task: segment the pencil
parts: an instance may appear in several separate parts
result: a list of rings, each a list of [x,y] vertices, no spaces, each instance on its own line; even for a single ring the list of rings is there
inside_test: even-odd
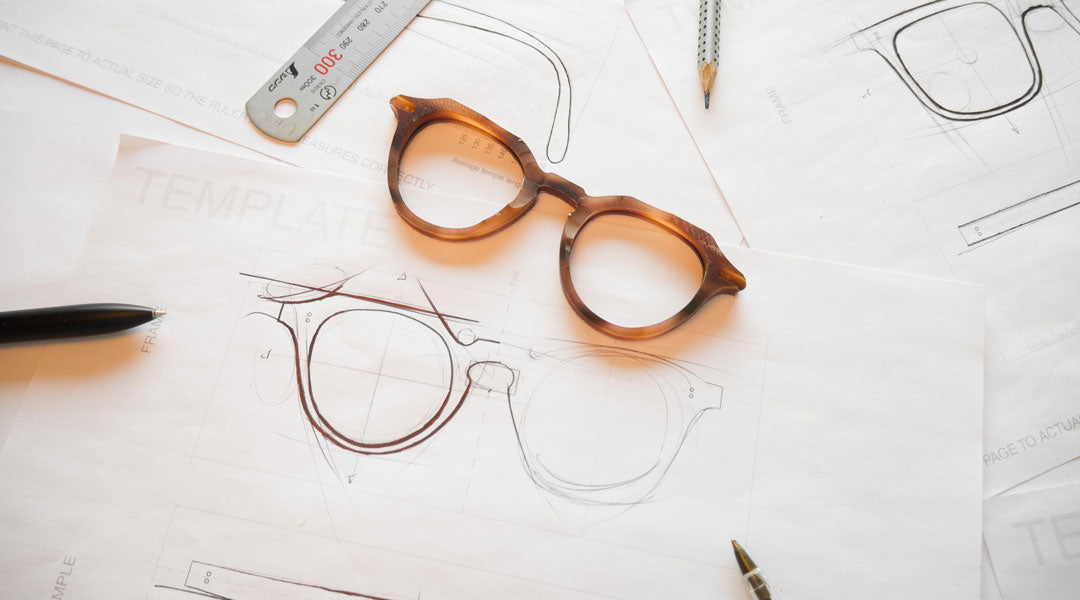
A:
[[[710,95],[716,76],[718,53],[718,37],[720,13],[720,0],[699,0],[698,70],[704,95],[704,104],[707,110],[710,105]],[[709,29],[708,6],[711,1],[714,5],[712,35],[709,37]]]

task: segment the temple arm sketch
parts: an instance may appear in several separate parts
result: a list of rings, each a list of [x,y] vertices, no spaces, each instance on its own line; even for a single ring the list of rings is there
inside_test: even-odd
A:
[[[340,600],[351,599],[374,600],[403,600],[356,592],[259,573],[194,560],[189,563],[187,575],[182,585],[155,584],[155,589],[180,593],[185,597],[206,598],[217,600]]]
[[[573,103],[573,87],[568,68],[562,57],[543,39],[503,18],[443,0],[436,0],[417,18],[423,21],[455,25],[466,28],[499,41],[508,41],[530,50],[545,60],[551,67],[555,81],[555,103],[545,147],[545,156],[550,164],[558,164],[565,159],[570,144]],[[420,28],[412,27],[413,32],[421,32]]]

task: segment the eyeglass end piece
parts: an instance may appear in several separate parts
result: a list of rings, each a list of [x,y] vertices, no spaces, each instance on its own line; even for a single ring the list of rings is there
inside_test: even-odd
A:
[[[747,283],[745,278],[740,272],[736,271],[737,272],[725,272],[724,275],[725,279],[726,279],[735,285],[739,290],[743,290],[747,287]]]
[[[720,278],[734,286],[738,290],[744,290],[747,286],[746,276],[733,265],[729,263],[719,267],[717,273]]]
[[[410,113],[414,112],[417,108],[416,104],[407,97],[403,95],[397,95],[390,100],[391,106],[395,109]]]

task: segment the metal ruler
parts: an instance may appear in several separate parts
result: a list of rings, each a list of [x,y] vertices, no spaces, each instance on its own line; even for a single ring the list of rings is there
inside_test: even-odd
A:
[[[286,142],[298,142],[329,108],[429,2],[429,0],[346,0],[343,6],[278,70],[256,92],[246,104],[246,110],[253,124],[268,136]]]

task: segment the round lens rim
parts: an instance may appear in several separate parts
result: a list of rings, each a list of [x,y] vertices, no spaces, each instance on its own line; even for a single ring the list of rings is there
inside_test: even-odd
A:
[[[400,95],[390,101],[399,123],[390,148],[387,171],[388,185],[394,206],[398,213],[410,226],[428,236],[447,241],[469,241],[489,236],[509,226],[525,215],[536,203],[540,184],[545,177],[535,158],[523,141],[476,112],[450,99],[421,99]],[[474,225],[458,228],[441,226],[425,220],[407,206],[400,191],[400,168],[404,150],[413,137],[424,127],[439,121],[455,122],[475,129],[497,140],[509,149],[521,167],[523,175],[522,187],[515,198],[494,214]]]
[[[592,327],[614,337],[630,340],[637,340],[655,337],[667,332],[687,321],[710,299],[718,295],[733,294],[746,287],[746,279],[722,253],[711,235],[676,216],[658,209],[629,196],[584,197],[565,222],[559,254],[560,279],[565,296],[573,309]],[[668,318],[653,324],[640,326],[623,326],[608,321],[588,307],[574,286],[570,270],[570,259],[575,242],[588,223],[599,216],[616,214],[638,218],[657,226],[687,243],[696,254],[701,263],[702,278],[696,294],[680,309]]]

